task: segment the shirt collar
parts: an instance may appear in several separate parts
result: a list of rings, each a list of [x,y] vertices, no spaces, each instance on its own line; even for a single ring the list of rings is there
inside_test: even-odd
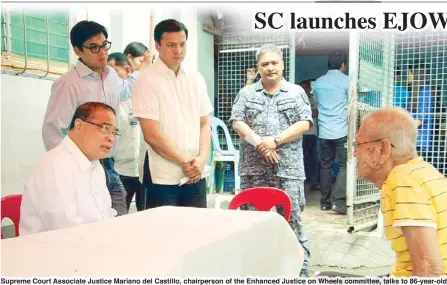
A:
[[[165,75],[171,72],[175,74],[159,57],[154,64],[154,67],[161,73]],[[179,68],[179,70],[178,74],[186,75],[186,71],[183,67],[183,64],[181,64]]]
[[[344,74],[344,73],[337,69],[332,69],[328,70],[327,74],[334,74],[339,73]]]
[[[75,67],[78,72],[79,76],[82,78],[92,75],[92,77],[98,76],[99,77],[99,74],[93,71],[88,67],[79,59],[78,60]],[[108,74],[109,72],[109,68],[106,64],[106,67],[104,68],[105,78]],[[97,78],[99,79],[101,78]]]
[[[279,91],[282,92],[288,92],[288,89],[287,82],[283,77],[281,80],[281,85]],[[257,92],[264,91],[265,93],[262,83],[262,79],[255,83],[255,91]]]
[[[425,160],[421,157],[417,157],[417,158],[412,159],[407,162],[409,164],[416,164],[424,161]]]
[[[69,136],[70,135],[66,135],[61,144],[65,146],[68,150],[77,163],[79,168],[83,172],[93,169],[99,165],[99,161],[98,160],[90,161]]]

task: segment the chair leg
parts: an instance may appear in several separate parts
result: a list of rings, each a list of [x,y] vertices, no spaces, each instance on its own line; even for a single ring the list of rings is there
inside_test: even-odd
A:
[[[210,164],[211,164],[211,166],[210,175],[208,180],[208,184],[209,194],[213,194],[215,191],[215,169],[216,163],[213,158]]]
[[[235,184],[235,191],[236,195],[241,189],[240,188],[240,178],[238,169],[239,169],[238,161],[236,158],[236,161],[234,163],[234,168]]]
[[[215,202],[215,209],[220,209],[221,199],[221,197],[217,196],[216,195]]]
[[[224,192],[225,180],[225,173],[226,171],[225,166],[225,161],[220,161],[220,172],[219,179],[220,179],[219,183],[219,187],[216,192],[217,193],[222,193]]]

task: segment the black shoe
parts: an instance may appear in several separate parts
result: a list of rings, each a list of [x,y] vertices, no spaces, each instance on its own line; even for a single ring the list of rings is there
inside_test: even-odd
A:
[[[320,209],[324,211],[330,210],[332,208],[329,206],[321,206]]]
[[[333,205],[332,208],[332,210],[340,214],[346,215],[346,209],[341,209],[343,208],[338,207],[335,205]]]

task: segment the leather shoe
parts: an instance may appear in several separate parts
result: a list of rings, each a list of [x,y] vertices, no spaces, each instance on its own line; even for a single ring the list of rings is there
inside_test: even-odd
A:
[[[330,210],[330,207],[328,206],[321,206],[320,209],[324,211]]]
[[[333,205],[332,208],[332,210],[340,214],[346,215],[346,209],[342,209],[338,207],[335,205]]]

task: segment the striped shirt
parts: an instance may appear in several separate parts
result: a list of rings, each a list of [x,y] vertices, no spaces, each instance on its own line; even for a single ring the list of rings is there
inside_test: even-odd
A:
[[[381,189],[381,208],[384,218],[384,230],[385,236],[391,243],[391,247],[396,253],[396,260],[392,274],[395,277],[412,276],[412,266],[410,254],[404,237],[400,227],[413,226],[430,227],[438,230],[438,241],[444,263],[444,275],[447,274],[447,178],[437,171],[433,166],[426,162],[420,157],[418,157],[402,165],[396,166],[390,174]]]

